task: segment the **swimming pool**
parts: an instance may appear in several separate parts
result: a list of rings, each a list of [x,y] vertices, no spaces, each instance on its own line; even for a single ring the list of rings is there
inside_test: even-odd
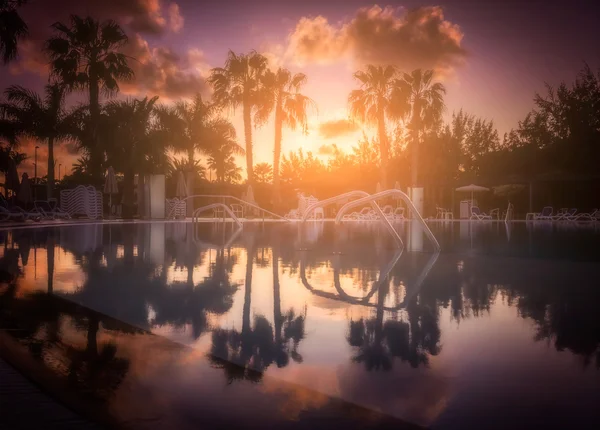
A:
[[[76,225],[0,231],[0,289],[3,353],[19,358],[25,370],[41,367],[49,373],[50,390],[62,390],[64,400],[71,396],[111,424],[125,424],[139,428],[198,428],[199,424],[242,425],[251,428],[328,428],[339,423],[349,428],[382,427],[409,428],[413,424],[435,428],[589,427],[600,419],[600,286],[600,228],[592,224],[457,222],[430,223],[443,251],[435,254],[427,240],[414,240],[410,221],[397,225],[407,248],[399,250],[386,230],[374,223],[245,224],[241,231],[231,224],[169,222]]]

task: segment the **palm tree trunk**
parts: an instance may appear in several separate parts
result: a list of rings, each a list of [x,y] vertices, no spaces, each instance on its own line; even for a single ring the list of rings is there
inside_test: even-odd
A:
[[[387,189],[387,166],[389,155],[387,137],[385,127],[385,119],[384,112],[382,108],[380,108],[378,114],[378,130],[380,149],[380,154],[381,184],[383,190]]]
[[[54,138],[51,136],[48,140],[48,159],[47,182],[47,199],[51,198],[53,197],[54,183]]]
[[[420,125],[421,109],[419,100],[416,100],[413,109],[413,115],[411,121],[412,142],[411,161],[411,183],[413,188],[419,187],[418,175],[419,153],[419,148],[420,144],[419,140],[420,130]]]
[[[273,173],[273,181],[274,195],[277,207],[279,206],[280,198],[280,172],[279,174],[280,162],[281,151],[282,133],[283,122],[282,115],[282,110],[279,99],[276,106],[275,119],[275,135],[274,150]]]
[[[90,172],[93,180],[100,184],[103,176],[102,167],[103,160],[101,147],[98,138],[98,134],[100,115],[99,90],[99,83],[97,78],[91,76],[89,84],[90,117],[91,124],[91,133],[89,145],[90,157]]]
[[[243,107],[243,116],[246,151],[247,173],[249,184],[254,185],[253,158],[252,128],[251,113],[251,107],[249,102],[245,101]]]

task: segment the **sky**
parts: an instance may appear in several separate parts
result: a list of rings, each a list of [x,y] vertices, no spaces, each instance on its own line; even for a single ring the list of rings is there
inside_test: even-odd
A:
[[[138,60],[131,62],[136,76],[133,81],[122,84],[120,97],[138,97],[158,95],[164,104],[200,93],[210,98],[210,88],[205,81],[212,67],[222,66],[229,50],[242,54],[253,49],[266,55],[272,67],[284,66],[294,73],[303,72],[309,77],[302,92],[314,100],[319,110],[310,113],[308,135],[284,129],[283,153],[302,148],[324,157],[332,144],[350,151],[364,131],[371,136],[373,130],[348,122],[347,100],[349,92],[359,86],[351,75],[366,64],[392,64],[407,72],[415,68],[434,69],[437,79],[446,86],[446,117],[459,109],[494,121],[501,136],[516,125],[532,107],[535,91],[544,92],[544,82],[555,85],[563,81],[571,82],[586,61],[594,68],[600,68],[600,33],[597,28],[600,9],[590,0],[502,0],[389,1],[378,3],[355,0],[305,0],[301,1],[221,0],[216,2],[188,0],[32,0],[21,11],[30,29],[30,38],[22,43],[18,60],[8,66],[0,66],[0,88],[16,83],[41,91],[48,78],[48,66],[41,47],[45,39],[52,34],[51,24],[57,21],[66,22],[70,14],[90,15],[100,19],[114,19],[122,25],[130,40],[124,51]],[[272,162],[274,127],[272,120],[254,132],[255,162]],[[61,145],[55,155],[67,171],[76,158],[74,145]],[[243,130],[240,112],[229,115],[238,132],[238,141],[243,146]],[[38,152],[38,175],[45,175],[46,146],[42,143]],[[24,141],[22,149],[33,157],[33,143]],[[32,172],[32,159],[24,163],[25,170]],[[70,103],[75,103],[81,96],[73,95]]]

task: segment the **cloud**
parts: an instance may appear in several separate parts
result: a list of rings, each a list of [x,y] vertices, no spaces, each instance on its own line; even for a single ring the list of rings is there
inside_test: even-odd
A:
[[[179,32],[183,28],[184,24],[184,19],[180,13],[179,5],[175,3],[171,3],[168,9],[169,21],[170,29],[175,32]]]
[[[202,51],[195,49],[189,50],[185,55],[181,55],[169,48],[165,47],[151,48],[146,40],[139,35],[135,35],[124,49],[124,53],[137,60],[129,62],[135,74],[135,78],[129,82],[125,82],[120,85],[123,93],[134,95],[157,95],[162,98],[171,99],[190,96],[198,92],[205,92],[209,90],[205,80],[209,67],[204,58]]]
[[[371,64],[393,64],[406,71],[418,68],[434,69],[441,74],[448,74],[465,62],[466,52],[461,45],[463,34],[459,26],[445,19],[442,8],[437,6],[423,7],[408,10],[399,8],[373,6],[359,9],[351,20],[337,24],[332,24],[323,16],[301,18],[288,38],[287,56],[298,65],[310,63],[324,64],[348,58],[358,65]]]
[[[29,27],[29,37],[19,45],[19,60],[11,64],[10,69],[11,73],[16,74],[30,72],[46,77],[49,71],[48,60],[43,51],[43,44],[52,34],[52,24],[56,22],[69,23],[69,15],[91,16],[101,21],[109,19],[117,21],[124,29],[130,38],[135,37],[136,33],[159,36],[169,31],[180,31],[183,27],[184,21],[177,3],[171,3],[167,6],[164,0],[56,0],[31,2],[22,7],[22,14]]]
[[[175,3],[168,4],[163,0],[54,0],[52,1],[41,1],[31,2],[23,7],[23,15],[30,29],[32,39],[37,39],[39,35],[45,36],[50,30],[50,25],[57,21],[67,21],[70,15],[91,16],[100,20],[112,19],[133,31],[157,35],[173,29],[174,22],[182,26],[183,20],[179,13],[179,6]]]
[[[359,130],[359,126],[355,123],[351,121],[344,119],[340,119],[338,120],[332,120],[321,123],[318,128],[320,134],[323,138],[328,139],[336,138],[345,135],[350,134]]]
[[[328,156],[336,154],[335,153],[335,148],[333,144],[324,144],[319,147],[317,153],[318,151],[318,155]]]

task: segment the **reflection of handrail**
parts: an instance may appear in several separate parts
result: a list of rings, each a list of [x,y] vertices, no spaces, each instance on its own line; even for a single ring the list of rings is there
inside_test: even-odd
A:
[[[257,205],[245,201],[236,197],[228,195],[206,195],[196,194],[198,195],[187,196],[179,201],[186,201],[186,200],[198,197],[209,198],[225,198],[232,199],[245,205],[252,207],[277,218],[282,220],[289,221],[281,216],[262,208]],[[174,209],[174,207],[169,214],[169,217]]]
[[[367,192],[358,190],[345,193],[315,203],[307,208],[302,216],[301,222],[305,222],[309,214],[313,212],[316,208],[325,206],[340,200],[342,200],[353,197],[361,197],[365,198],[370,196]],[[380,219],[386,226],[400,247],[403,247],[403,243],[401,238],[395,229],[391,224],[375,200],[370,201],[372,207],[378,214]]]
[[[198,215],[204,211],[216,208],[221,208],[230,215],[232,219],[236,222],[239,227],[242,227],[242,223],[239,219],[228,206],[222,203],[214,203],[197,209],[193,212],[192,221],[194,224],[199,217]]]
[[[198,238],[194,231],[194,242],[199,245],[205,248],[221,249],[225,249],[230,248],[235,239],[238,237],[243,230],[240,226],[231,236],[225,244],[221,246],[216,245],[212,243],[203,241]]]
[[[306,270],[304,258],[300,260],[300,276],[302,284],[313,294],[332,300],[341,301],[351,304],[369,307],[378,307],[377,303],[369,303],[368,301],[378,289],[380,284],[387,278],[399,260],[402,252],[396,254],[394,258],[385,271],[380,273],[385,273],[385,276],[380,276],[370,292],[364,297],[360,299],[350,296],[342,290],[340,285],[335,285],[340,295],[319,290],[311,286],[306,277]],[[439,256],[440,252],[434,252],[431,256],[411,290],[410,294],[407,293],[402,303],[394,307],[383,307],[383,311],[396,311],[402,309],[407,306],[410,301],[420,290],[424,281],[429,274],[432,268],[435,264]]]
[[[399,250],[397,250],[392,259],[388,264],[385,269],[380,271],[377,281],[373,284],[371,291],[362,299],[368,301],[378,290],[381,283],[385,281],[397,263],[401,256],[403,251],[402,249]],[[334,285],[337,291],[342,295],[347,297],[351,297],[345,292],[341,286],[340,277],[340,273],[339,269],[334,269]]]
[[[396,189],[389,189],[348,203],[341,208],[336,217],[336,224],[340,222],[345,212],[352,208],[392,195],[399,196],[407,205],[423,227],[430,240],[433,244],[436,251],[440,251],[441,249],[439,243],[408,196],[400,190]]]

